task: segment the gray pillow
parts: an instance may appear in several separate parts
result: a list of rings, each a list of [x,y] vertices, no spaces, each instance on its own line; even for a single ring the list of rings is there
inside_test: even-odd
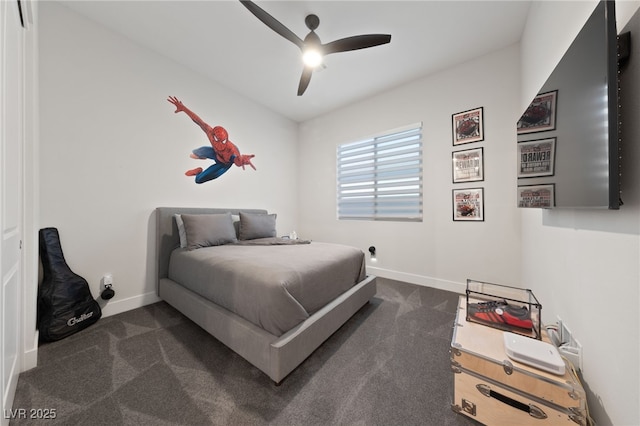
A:
[[[253,214],[240,212],[240,217],[239,240],[248,240],[260,238],[274,237],[277,235],[276,230],[276,214]]]
[[[192,250],[204,247],[214,246],[237,242],[237,240],[231,214],[182,214],[181,217],[184,224],[187,241],[187,249]]]
[[[183,221],[180,214],[174,214],[174,216],[179,233],[180,247],[182,248],[186,248],[187,246],[187,240]]]

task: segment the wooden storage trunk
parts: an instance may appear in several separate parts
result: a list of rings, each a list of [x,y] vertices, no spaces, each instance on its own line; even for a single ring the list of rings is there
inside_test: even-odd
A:
[[[461,296],[451,345],[451,364],[454,375],[454,401],[452,405],[453,410],[486,425],[575,425],[587,425],[588,416],[584,389],[567,363],[566,371],[563,376],[552,374],[509,359],[504,349],[503,331],[466,320],[466,299]],[[541,340],[549,342],[548,337],[543,331]]]

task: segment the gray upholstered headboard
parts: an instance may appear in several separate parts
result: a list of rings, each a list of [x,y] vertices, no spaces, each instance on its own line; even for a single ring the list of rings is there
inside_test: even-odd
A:
[[[255,213],[267,213],[267,210],[259,209],[237,209],[215,208],[185,207],[158,207],[156,210],[156,246],[157,280],[168,277],[168,271],[170,256],[172,251],[179,246],[179,236],[176,223],[174,219],[174,214],[217,214],[229,212],[236,215],[240,212]]]

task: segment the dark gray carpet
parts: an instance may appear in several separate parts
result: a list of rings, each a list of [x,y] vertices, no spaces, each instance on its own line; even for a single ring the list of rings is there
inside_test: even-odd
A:
[[[56,420],[14,419],[10,424],[119,425],[264,425],[469,425],[475,423],[452,411],[453,380],[449,351],[458,296],[450,292],[378,278],[378,294],[278,386],[265,375],[164,302],[154,304],[102,319],[85,330],[58,342],[40,345],[38,367],[20,375],[13,409],[25,409],[28,418],[30,409],[55,409]]]

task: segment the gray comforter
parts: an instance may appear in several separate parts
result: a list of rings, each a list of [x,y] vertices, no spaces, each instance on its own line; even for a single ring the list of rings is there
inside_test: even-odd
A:
[[[239,315],[276,336],[280,336],[306,319],[316,311],[366,277],[364,254],[361,250],[347,246],[316,242],[305,244],[293,244],[275,240],[271,243],[256,240],[254,244],[230,244],[193,250],[177,249],[170,255],[169,278],[209,300]]]

